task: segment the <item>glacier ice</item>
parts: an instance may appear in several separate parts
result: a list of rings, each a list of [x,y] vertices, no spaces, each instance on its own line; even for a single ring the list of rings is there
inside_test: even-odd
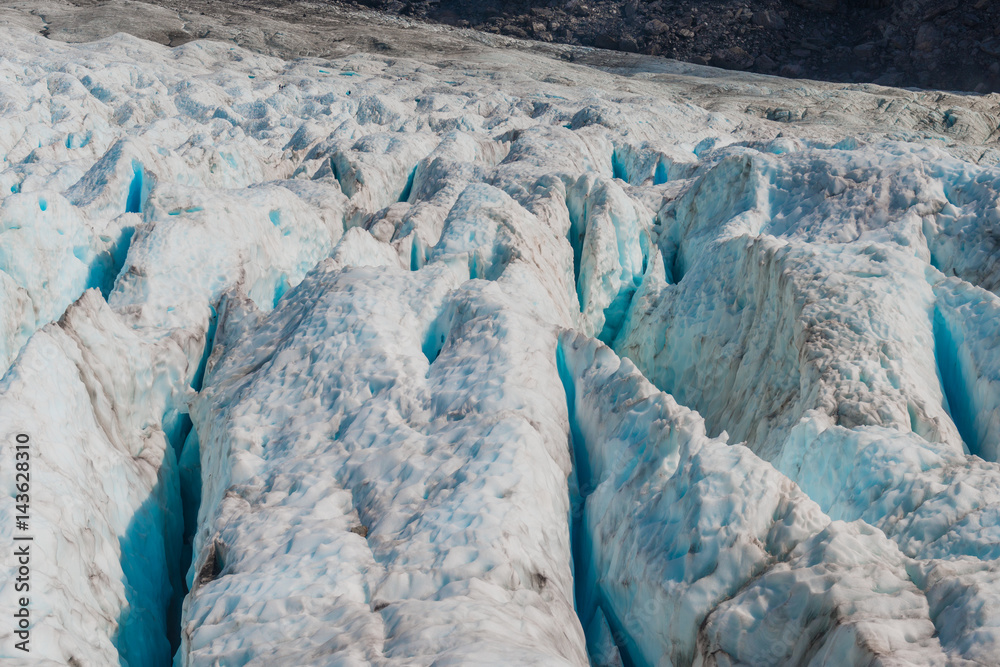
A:
[[[179,547],[180,517],[172,511],[179,492],[171,439],[176,437],[178,407],[186,398],[184,379],[198,359],[199,336],[181,330],[148,339],[112,311],[97,290],[89,290],[56,322],[34,334],[2,381],[0,420],[5,433],[25,432],[47,447],[32,458],[32,516],[36,557],[31,581],[35,587],[35,653],[59,665],[72,658],[111,665],[119,659],[147,665],[146,656],[168,654],[167,616],[173,589],[182,583]],[[7,600],[15,599],[13,577],[3,582]],[[128,410],[122,407],[123,396],[135,402]],[[12,539],[12,520],[4,529],[7,539]]]
[[[202,450],[203,502],[182,649],[192,663],[230,662],[248,665],[265,657],[301,664],[327,664],[332,660],[416,662],[515,662],[519,664],[579,664],[585,660],[581,633],[573,612],[565,481],[571,467],[560,416],[561,395],[555,370],[540,384],[536,364],[556,365],[549,353],[555,330],[540,324],[492,282],[472,281],[437,262],[413,274],[398,266],[342,268],[324,261],[269,314],[210,363],[204,390],[192,413]],[[227,611],[234,604],[263,611],[250,635],[241,614]],[[290,632],[304,640],[281,648],[281,637]],[[363,346],[374,353],[360,357],[355,350]]]
[[[810,661],[833,664],[866,664],[876,659],[944,664],[945,658],[931,622],[927,600],[907,576],[905,555],[878,530],[864,523],[833,522],[795,484],[742,446],[707,437],[702,419],[650,385],[630,361],[618,359],[610,349],[576,335],[562,337],[560,349],[575,403],[577,470],[590,468],[585,504],[587,583],[592,614],[599,610],[621,634],[620,647],[632,664],[690,664],[696,657],[722,664],[800,664]]]
[[[121,33],[93,43],[59,44],[16,28],[2,28],[0,84],[0,430],[2,434],[0,534],[14,536],[13,435],[32,438],[33,650],[30,660],[13,648],[12,625],[0,625],[0,657],[12,664],[144,665],[519,664],[551,665],[992,664],[1000,653],[1000,293],[996,236],[1000,183],[992,117],[970,106],[960,127],[945,121],[953,98],[672,69],[658,60],[636,68],[598,68],[477,41],[458,59],[415,46],[412,59],[361,52],[335,60],[278,59],[209,40],[169,49]],[[15,584],[9,560],[0,574],[0,615],[11,618]],[[761,103],[817,109],[786,123]]]

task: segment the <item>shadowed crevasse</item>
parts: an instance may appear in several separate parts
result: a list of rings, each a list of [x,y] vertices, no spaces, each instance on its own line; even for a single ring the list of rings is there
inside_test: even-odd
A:
[[[576,390],[572,372],[568,366],[561,341],[556,350],[558,371],[565,393],[569,427],[569,440],[573,462],[573,471],[570,480],[571,508],[569,516],[573,571],[575,608],[587,638],[587,646],[592,664],[599,667],[616,664],[616,657],[624,667],[643,667],[630,657],[627,647],[628,640],[624,630],[615,623],[613,617],[605,607],[599,584],[599,574],[591,556],[593,544],[588,532],[586,517],[586,505],[588,497],[594,490],[594,485],[587,447],[576,416]],[[607,646],[603,636],[608,630],[615,646]]]

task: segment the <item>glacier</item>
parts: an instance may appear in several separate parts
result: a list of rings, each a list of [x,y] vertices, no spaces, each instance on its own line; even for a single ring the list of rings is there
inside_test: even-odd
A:
[[[404,25],[408,58],[363,48],[339,58],[277,57],[208,38],[169,48],[122,32],[72,44],[47,40],[14,22],[0,24],[0,438],[0,534],[12,545],[16,530],[15,435],[31,439],[31,655],[15,648],[14,623],[0,623],[0,658],[12,665],[565,665],[998,664],[1000,641],[1000,161],[996,98],[783,80],[648,59],[598,61],[596,52],[446,32],[458,51],[428,49],[440,27]],[[12,619],[19,599],[10,549],[0,572],[0,616]]]

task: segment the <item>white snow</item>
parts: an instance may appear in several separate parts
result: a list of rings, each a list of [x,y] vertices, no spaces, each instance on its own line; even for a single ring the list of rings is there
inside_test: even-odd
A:
[[[987,113],[894,92],[680,71],[658,61],[616,73],[478,42],[459,59],[414,47],[412,60],[362,52],[336,60],[272,58],[208,40],[170,49],[121,34],[93,43],[62,45],[14,27],[0,31],[0,416],[0,531],[9,545],[15,534],[14,435],[31,434],[32,655],[15,650],[12,623],[0,623],[0,657],[13,665],[382,665],[990,664],[1000,652],[1000,263],[1000,169]],[[0,576],[0,617],[13,618],[15,564],[8,550]]]

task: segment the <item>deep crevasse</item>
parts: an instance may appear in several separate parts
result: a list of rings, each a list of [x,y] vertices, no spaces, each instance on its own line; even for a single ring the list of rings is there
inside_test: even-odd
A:
[[[0,386],[0,432],[29,431],[38,448],[34,464],[38,654],[52,664],[170,664],[169,636],[180,636],[177,665],[359,662],[377,664],[748,664],[988,661],[999,650],[1000,618],[988,612],[998,599],[1000,468],[997,464],[996,284],[993,239],[1000,178],[995,167],[969,162],[967,146],[926,137],[906,115],[885,136],[877,123],[855,138],[832,125],[781,125],[729,112],[709,112],[678,97],[698,79],[651,84],[511,51],[482,51],[466,67],[357,55],[335,62],[281,61],[206,41],[170,50],[120,35],[96,45],[66,46],[11,30],[6,43],[0,259],[7,372]],[[8,628],[2,628],[0,654],[14,663]],[[13,500],[0,508],[1,529],[10,532]],[[188,587],[179,629],[169,614]],[[0,605],[14,600],[6,571]],[[194,551],[186,574],[185,533]]]

